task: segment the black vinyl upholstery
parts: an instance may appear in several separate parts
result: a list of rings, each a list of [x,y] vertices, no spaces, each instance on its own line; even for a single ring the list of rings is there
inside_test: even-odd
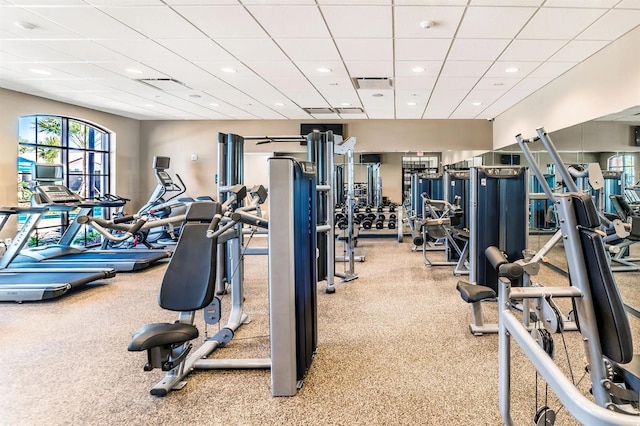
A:
[[[195,202],[189,205],[186,215],[186,221],[175,249],[164,275],[159,294],[159,305],[165,309],[175,311],[192,311],[204,308],[212,302],[215,290],[217,251],[217,239],[206,237],[207,229],[215,214],[220,211],[220,204],[212,202]]]
[[[628,217],[634,216],[633,210],[625,200],[624,196],[620,195],[614,195],[609,196],[613,206],[618,216],[622,221],[626,221]]]
[[[617,363],[629,363],[633,357],[633,347],[631,330],[621,297],[611,270],[608,258],[601,235],[592,229],[593,219],[595,208],[589,194],[573,196],[573,203],[580,228],[580,240],[588,275],[589,285],[593,301],[596,320],[603,355]]]

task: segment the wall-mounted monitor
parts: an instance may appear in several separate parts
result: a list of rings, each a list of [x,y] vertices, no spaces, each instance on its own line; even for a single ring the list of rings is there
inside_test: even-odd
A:
[[[365,164],[377,163],[381,163],[381,154],[361,154],[360,157],[360,163]]]
[[[345,126],[342,124],[330,123],[332,124],[310,123],[302,123],[300,126],[300,133],[303,137],[315,131],[324,132],[331,131],[335,134],[340,135],[346,138],[345,132]]]
[[[634,126],[636,127],[632,127],[633,135],[635,143],[636,146],[640,146],[640,126]]]
[[[50,182],[61,181],[63,178],[63,166],[59,164],[52,164],[34,163],[32,170],[32,179],[39,182]]]
[[[162,156],[154,156],[153,161],[153,168],[157,170],[164,170],[169,168],[170,166],[170,157]]]

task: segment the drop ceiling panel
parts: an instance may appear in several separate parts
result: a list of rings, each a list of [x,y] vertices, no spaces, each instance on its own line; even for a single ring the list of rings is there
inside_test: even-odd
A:
[[[563,74],[570,69],[577,65],[577,62],[545,62],[528,75],[528,77],[539,78],[555,78]]]
[[[287,60],[281,61],[245,61],[245,65],[256,73],[268,79],[271,77],[287,77],[300,78],[302,75],[296,66],[291,62]]]
[[[401,90],[431,90],[434,86],[437,80],[436,77],[421,76],[419,77],[416,76],[412,77],[395,77],[394,84],[396,91]]]
[[[344,61],[350,75],[354,77],[378,77],[393,76],[393,62],[389,60],[385,61]]]
[[[186,5],[193,6],[201,6],[210,5],[214,2],[211,0],[161,0],[166,4],[174,6]],[[215,5],[238,5],[238,0],[215,0]],[[119,2],[123,0],[108,0],[113,1]]]
[[[591,40],[613,40],[623,35],[637,26],[640,20],[640,10],[611,10],[577,37],[578,39]]]
[[[467,0],[395,0],[394,3],[396,5],[421,5],[442,6],[464,6],[467,4]]]
[[[327,38],[331,36],[317,6],[284,5],[257,6],[249,6],[248,10],[261,24],[271,37],[276,38]],[[283,17],[286,17],[286,24],[283,25]]]
[[[547,0],[544,6],[547,7],[565,7],[578,8],[582,7],[589,8],[609,8],[614,6],[620,0]]]
[[[393,44],[392,39],[376,39],[370,38],[368,39],[336,39],[335,41],[341,55],[344,60],[357,61],[383,61],[393,58]]]
[[[76,58],[61,52],[52,50],[36,41],[26,40],[4,40],[0,42],[0,51],[18,57],[35,62],[39,62],[43,63],[50,62],[72,62],[78,59]],[[35,60],[31,59],[33,58],[38,58]]]
[[[210,39],[203,37],[194,39],[164,39],[158,40],[158,43],[165,47],[176,54],[192,62],[201,61],[226,61],[233,60],[236,58]]]
[[[444,61],[395,61],[395,77],[437,77],[440,73]],[[417,67],[424,68],[424,71],[419,72],[413,71]]]
[[[483,61],[493,61],[500,55],[510,42],[508,39],[481,39],[477,40],[469,39],[456,39],[453,43],[447,59],[452,60]]]
[[[564,8],[545,8],[539,10],[538,12],[518,36],[519,39],[544,39],[571,40],[605,13],[607,9],[586,9]]]
[[[297,91],[293,93],[287,93],[288,97],[294,102],[301,107],[306,108],[312,107],[316,108],[330,107],[329,103],[315,90],[311,91]]]
[[[100,40],[100,44],[125,56],[142,62],[147,61],[183,61],[179,56],[157,43],[149,39],[126,40],[118,39],[116,40]]]
[[[395,39],[395,60],[431,60],[435,61],[444,60],[451,44],[451,39]]]
[[[245,5],[315,5],[315,0],[244,0],[241,2]],[[205,0],[199,0],[204,2]],[[181,0],[184,1],[189,1],[187,0]],[[230,1],[232,0],[225,0]]]
[[[393,0],[333,0],[317,0],[318,5],[391,5]]]
[[[348,73],[342,61],[295,61],[295,65],[302,71],[302,73],[311,79],[316,78],[335,78],[348,76]],[[317,70],[325,67],[332,71],[326,74]]]
[[[640,1],[638,0],[622,0],[614,7],[618,8],[635,9],[640,9]]]
[[[47,19],[46,16],[41,16],[26,9],[15,7],[3,7],[0,14],[0,26],[10,32],[22,37],[36,39],[77,39],[82,37],[80,35],[63,27]],[[36,27],[31,30],[22,29],[14,25],[15,22],[28,22]]]
[[[572,62],[581,62],[606,46],[610,42],[606,41],[575,40],[570,42],[557,53],[550,58],[549,61]]]
[[[243,7],[239,6],[175,6],[175,10],[209,36],[214,39],[255,38],[262,38],[268,36],[255,20]]]
[[[540,6],[545,0],[470,0],[469,4],[472,6],[536,6]]]
[[[443,77],[481,77],[487,70],[491,66],[493,62],[489,61],[450,61],[445,62],[440,75]]]
[[[122,40],[141,39],[145,36],[112,18],[98,9],[88,6],[84,7],[65,7],[61,8],[41,7],[31,7],[27,9],[45,18],[53,21],[69,30],[88,38],[93,39],[118,39]]]
[[[503,78],[485,77],[478,81],[473,90],[493,91],[503,93],[517,84],[522,78]]]
[[[135,29],[148,37],[160,39],[167,38],[175,39],[184,38],[199,38],[203,34],[193,25],[171,9],[165,6],[145,6],[143,7],[103,7],[102,11],[119,21]]]
[[[422,118],[444,119],[449,117],[450,115],[464,99],[468,92],[467,90],[451,89],[440,89],[436,88],[433,93]]]
[[[444,78],[439,78],[437,83],[436,88],[438,92],[448,90],[459,90],[468,92],[475,86],[478,81],[478,78],[451,78],[448,77]]]
[[[492,77],[508,79],[509,78],[521,78],[527,75],[539,66],[541,62],[508,62],[498,61],[493,64],[484,76],[487,77]],[[519,71],[511,73],[505,71],[509,68],[517,68]]]
[[[392,8],[389,6],[322,6],[321,10],[334,38],[388,38],[392,37]]]
[[[325,39],[280,39],[276,40],[277,43],[292,60],[341,60],[340,56],[334,42],[330,37]]]
[[[103,62],[128,60],[127,57],[95,42],[90,40],[79,40],[42,40],[39,43],[59,52],[63,52],[67,55],[70,55],[78,60],[93,62]]]
[[[468,8],[465,14],[456,36],[460,38],[480,39],[485,38],[489,39],[512,38],[519,32],[522,27],[533,15],[537,10],[536,8],[520,7],[478,7],[476,8]],[[495,24],[499,21],[500,25]]]
[[[71,75],[82,78],[98,79],[107,78],[114,78],[118,75],[112,71],[90,63],[80,63],[64,63],[50,64],[49,66],[54,69],[65,72]]]
[[[242,61],[284,61],[288,59],[281,49],[270,39],[262,38],[264,39],[223,39],[218,41],[220,45],[234,56]]]
[[[564,46],[567,42],[563,40],[531,40],[515,39],[500,56],[500,61],[545,61]]]
[[[234,78],[239,78],[256,75],[251,70],[238,61],[208,61],[204,60],[195,62],[195,65],[211,75],[216,76],[226,81],[233,81]],[[221,70],[224,68],[228,68],[237,71],[235,72],[228,72]],[[168,66],[172,67],[181,63],[175,62]]]
[[[394,9],[394,38],[453,38],[463,14],[465,7],[449,7],[445,8],[439,7],[417,6],[396,6]],[[426,29],[420,26],[421,21],[433,21],[434,25],[430,28]]]
[[[306,78],[302,77],[295,78],[285,77],[274,77],[272,78],[268,78],[268,81],[277,88],[285,93],[290,94],[293,92],[301,91],[311,92],[316,90],[311,83]]]
[[[143,65],[131,60],[124,61],[119,61],[100,63],[94,63],[94,65],[118,75],[131,79],[152,78],[167,78],[166,74],[157,70],[150,66]],[[132,73],[126,70],[129,69],[135,69],[141,72],[139,73]]]

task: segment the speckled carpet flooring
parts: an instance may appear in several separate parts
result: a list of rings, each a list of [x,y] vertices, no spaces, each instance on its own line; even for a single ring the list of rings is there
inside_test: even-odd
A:
[[[275,398],[271,397],[269,371],[203,371],[190,374],[186,387],[163,398],[151,396],[148,389],[161,379],[162,371],[143,372],[146,354],[126,351],[132,332],[148,322],[174,321],[176,314],[160,310],[156,302],[164,264],[135,274],[124,274],[50,301],[24,304],[8,303],[0,304],[0,341],[3,376],[0,382],[0,425],[411,425],[501,425],[498,403],[497,335],[474,336],[469,333],[470,307],[460,300],[451,267],[424,267],[421,252],[412,252],[408,242],[400,244],[392,240],[360,238],[359,248],[367,262],[355,264],[359,279],[344,284],[338,278],[336,294],[325,294],[323,282],[318,285],[319,337],[318,351],[301,391],[295,397]],[[216,353],[217,357],[268,357],[267,258],[247,257],[245,264],[245,309],[252,322],[241,327],[230,345]],[[544,405],[544,384],[540,381],[537,405],[535,401],[535,372],[519,350],[513,351],[513,416],[518,424],[531,424],[537,406]],[[626,301],[640,307],[638,273],[616,274]],[[584,372],[582,346],[577,333],[565,333],[576,381]],[[567,279],[544,266],[536,280],[545,285],[566,285]],[[560,411],[556,425],[576,424],[550,392],[546,405]],[[636,352],[640,352],[640,321],[632,318]],[[496,321],[495,304],[487,303],[484,310],[487,322]],[[559,350],[556,361],[566,370],[567,356]],[[563,249],[555,249],[550,258],[562,263]],[[204,336],[203,320],[197,315],[198,326]],[[218,327],[209,326],[208,334],[214,334]]]

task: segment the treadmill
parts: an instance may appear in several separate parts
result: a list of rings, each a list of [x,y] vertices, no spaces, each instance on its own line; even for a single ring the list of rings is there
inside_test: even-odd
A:
[[[37,222],[25,230],[24,238],[16,238],[8,248],[5,257],[9,254],[10,258],[6,260],[0,260],[0,267],[9,266],[13,269],[38,267],[39,268],[112,268],[118,271],[137,271],[148,267],[159,261],[170,257],[172,252],[168,250],[154,249],[127,249],[117,250],[113,249],[99,250],[73,246],[72,243],[83,226],[78,220],[74,220],[67,228],[57,244],[24,249],[29,236],[34,229]],[[62,180],[62,165],[35,164],[33,170],[34,179],[37,183],[32,199],[32,205],[45,207],[50,211],[69,211],[79,207],[78,217],[90,215],[95,207],[114,207],[113,201],[87,201],[63,185],[56,183]]]
[[[0,301],[12,301],[16,302],[45,300],[60,297],[75,288],[96,281],[114,277],[115,269],[96,268],[71,270],[59,268],[55,269],[27,268],[17,270],[4,267],[0,267]],[[25,213],[29,215],[27,221],[38,221],[47,210],[46,208],[0,207],[0,230],[6,224],[10,216]],[[22,228],[17,234],[22,234]],[[4,255],[0,261],[5,261]]]

